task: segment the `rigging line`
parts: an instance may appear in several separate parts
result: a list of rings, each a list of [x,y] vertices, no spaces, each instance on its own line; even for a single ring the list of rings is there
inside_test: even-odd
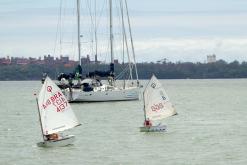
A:
[[[128,72],[128,66],[126,66],[116,77],[116,79],[120,79],[119,78],[124,76],[121,76]]]
[[[137,68],[136,61],[135,52],[133,40],[131,28],[129,14],[128,9],[127,0],[125,0],[125,5],[127,17],[128,18],[129,32],[131,41],[132,51],[134,62],[135,69],[137,82],[137,86],[139,86],[139,80]]]
[[[124,67],[125,61],[125,39],[124,34],[124,30],[122,27],[122,54],[123,52],[122,57],[122,63]],[[122,17],[123,18],[123,14]],[[121,1],[122,0],[120,0],[120,1]],[[121,5],[121,2],[120,3]],[[121,13],[122,13],[122,12],[121,11]],[[122,19],[122,20],[123,20],[124,19]],[[122,26],[123,26],[123,25],[122,24]]]
[[[109,35],[110,41],[110,47],[111,59],[111,63],[114,63],[114,58],[113,43],[114,45],[113,40],[113,25],[112,16],[113,18],[112,11],[112,0],[109,0],[109,15],[110,19],[109,24],[110,22],[109,26],[110,30],[110,37]]]
[[[120,6],[116,5],[119,20],[119,24],[121,27],[119,31],[119,36],[115,33],[116,37],[119,37],[119,42],[120,41],[122,41],[122,61],[124,64],[125,48],[125,44],[128,45],[128,44],[127,40],[128,42],[127,36],[125,30],[124,20],[126,19],[124,19],[123,8],[122,2],[123,1],[119,0],[120,4]],[[126,51],[129,55],[129,50],[127,50]],[[126,46],[126,49],[130,48],[128,47],[130,46]],[[120,51],[119,52],[121,55]],[[120,45],[119,46],[120,48]],[[130,62],[129,63],[130,65]]]
[[[108,23],[110,19],[108,14],[109,6],[107,4],[108,4],[108,0],[105,1],[106,5],[106,7],[105,11],[106,17],[105,18],[107,19],[105,19],[107,23],[105,25],[105,31],[104,31],[107,37],[105,38],[107,38],[106,41],[105,45],[106,43],[105,52],[107,52],[105,56],[105,62],[108,61],[106,59],[109,59],[110,55],[109,51],[110,53],[110,41],[108,37],[109,35],[109,31],[108,33],[109,29],[108,25],[109,27]]]
[[[117,25],[119,25],[120,29],[119,27],[117,30],[116,29],[114,34],[115,36],[115,40],[117,44],[116,43],[116,47],[120,49],[120,45],[122,44],[118,44],[123,39],[123,31],[122,27],[123,28],[122,24],[123,20],[122,22],[123,18],[121,12],[120,5],[119,7],[117,2],[115,5],[116,5],[116,10],[118,21],[119,21]],[[120,50],[116,52],[119,53],[121,56],[121,54]],[[119,42],[117,42],[118,40]]]
[[[100,8],[98,14],[99,15],[95,14],[95,27],[96,34],[97,40],[96,38],[97,42],[96,40],[97,44],[97,55],[102,55],[98,53],[98,49],[99,45],[98,35],[99,33],[98,32],[98,28],[101,21],[101,18],[104,16],[102,16],[104,12],[104,10],[106,7],[106,2],[108,0],[106,0],[104,1],[103,1],[101,9]],[[97,9],[95,5],[95,13],[97,12],[96,9]],[[95,4],[96,6],[96,1],[98,0],[95,0]],[[97,18],[98,16],[98,20]],[[101,47],[102,49],[102,46]]]
[[[108,0],[104,0],[102,6],[99,10],[98,17],[97,15],[98,19],[97,17],[97,24],[96,22],[95,28],[97,32],[97,47],[99,47],[100,43],[98,39],[98,34],[99,36],[98,30],[99,32],[99,26],[101,21],[103,17],[103,13],[104,14],[107,7],[106,8],[107,4],[106,6]],[[107,43],[105,43],[101,41],[101,50],[106,47],[108,44],[108,42],[107,45],[104,45]],[[102,57],[102,51],[100,51],[100,53],[97,52],[97,56],[98,55]],[[108,33],[106,31],[102,31],[103,35],[104,34]]]
[[[62,7],[61,9],[61,13],[60,22],[61,22],[60,27],[60,34],[59,32],[60,38],[60,48],[59,52],[60,50],[59,54],[61,55],[63,50],[63,45],[62,45],[64,37],[64,30],[63,32],[65,25],[65,21],[63,21],[61,20],[65,20],[67,12],[66,10],[67,8],[66,4],[66,0],[65,1],[61,7]]]
[[[123,5],[121,0],[120,1],[121,10],[122,22],[122,28],[125,42],[126,46],[126,52],[128,56],[129,65],[130,79],[133,80],[132,72],[131,61],[129,52],[127,39],[126,35],[125,26],[124,20],[123,9]]]
[[[62,0],[60,0],[59,11],[59,13],[57,23],[56,33],[55,37],[55,41],[53,53],[53,57],[55,55],[57,46],[58,36],[59,26],[61,29],[60,25],[61,27],[61,19],[62,5]]]
[[[94,38],[93,40],[94,36],[93,31],[94,24],[92,11],[91,2],[89,5],[89,0],[87,0],[87,6],[89,11],[91,22],[91,27],[89,31],[89,32],[91,35],[91,43],[90,41],[91,45],[91,55],[95,53],[92,52],[94,52],[93,48]]]
[[[102,7],[99,13],[100,13],[99,16],[100,20],[99,18],[98,21],[96,24],[96,29],[98,29],[99,24],[103,14],[103,11],[106,6],[107,1],[106,3],[107,0],[105,0],[103,3]],[[96,1],[97,0],[95,0],[95,1]]]
[[[94,32],[95,34],[94,35],[95,39],[94,37],[95,41],[95,63],[96,61],[97,63],[96,58],[98,54],[98,45],[97,30],[97,13],[96,0],[94,2],[94,18],[95,16],[94,21]]]
[[[77,6],[77,37],[78,51],[78,64],[81,65],[81,35],[80,26],[81,28],[80,20],[81,16],[80,18],[80,13],[81,5],[80,0],[77,0],[77,4],[76,2]]]
[[[76,29],[74,28],[72,28],[72,36],[71,34],[72,45],[71,43],[72,51],[73,58],[75,61],[76,57],[76,53],[77,49],[76,44]],[[72,10],[73,11],[72,14],[73,18],[77,17],[76,16],[76,12],[77,14],[76,10],[76,6],[74,4]]]

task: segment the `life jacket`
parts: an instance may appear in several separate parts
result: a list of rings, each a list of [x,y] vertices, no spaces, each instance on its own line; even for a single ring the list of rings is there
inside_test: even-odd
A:
[[[145,120],[144,122],[144,126],[152,126],[152,124],[150,120]]]

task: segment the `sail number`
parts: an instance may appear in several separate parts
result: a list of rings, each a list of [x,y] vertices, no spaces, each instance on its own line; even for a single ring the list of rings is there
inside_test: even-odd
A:
[[[56,111],[59,112],[64,111],[68,105],[68,103],[66,99],[64,97],[60,92],[58,92],[52,96],[44,102],[42,106],[44,110],[48,107],[48,106],[53,105],[56,107]]]
[[[155,112],[159,111],[164,108],[164,105],[161,103],[157,103],[159,104],[155,104],[151,106],[152,111],[156,111]]]
[[[63,97],[56,99],[53,103],[53,105],[57,108],[57,112],[59,112],[64,111],[68,104],[65,98]]]

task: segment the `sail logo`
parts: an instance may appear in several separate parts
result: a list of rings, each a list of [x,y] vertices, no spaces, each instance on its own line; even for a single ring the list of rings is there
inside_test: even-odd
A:
[[[47,86],[47,90],[48,92],[52,92],[52,87],[51,86]]]
[[[156,85],[157,84],[153,83],[152,82],[151,87],[155,89]]]

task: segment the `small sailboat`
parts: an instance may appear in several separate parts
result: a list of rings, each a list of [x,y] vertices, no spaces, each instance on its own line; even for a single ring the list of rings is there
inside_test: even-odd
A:
[[[62,92],[52,80],[47,76],[41,89],[38,98],[36,98],[38,110],[39,118],[43,140],[43,142],[41,142],[37,143],[38,146],[43,147],[54,147],[65,146],[70,144],[75,140],[75,136],[73,135],[62,135],[61,132],[75,127],[80,125],[70,105],[66,99]]]
[[[144,109],[144,126],[139,128],[141,132],[157,132],[166,131],[166,126],[160,123],[157,125],[152,125],[151,121],[152,122],[158,121],[163,119],[177,114],[165,91],[162,85],[154,75],[153,75],[151,79],[148,83],[143,93]]]

